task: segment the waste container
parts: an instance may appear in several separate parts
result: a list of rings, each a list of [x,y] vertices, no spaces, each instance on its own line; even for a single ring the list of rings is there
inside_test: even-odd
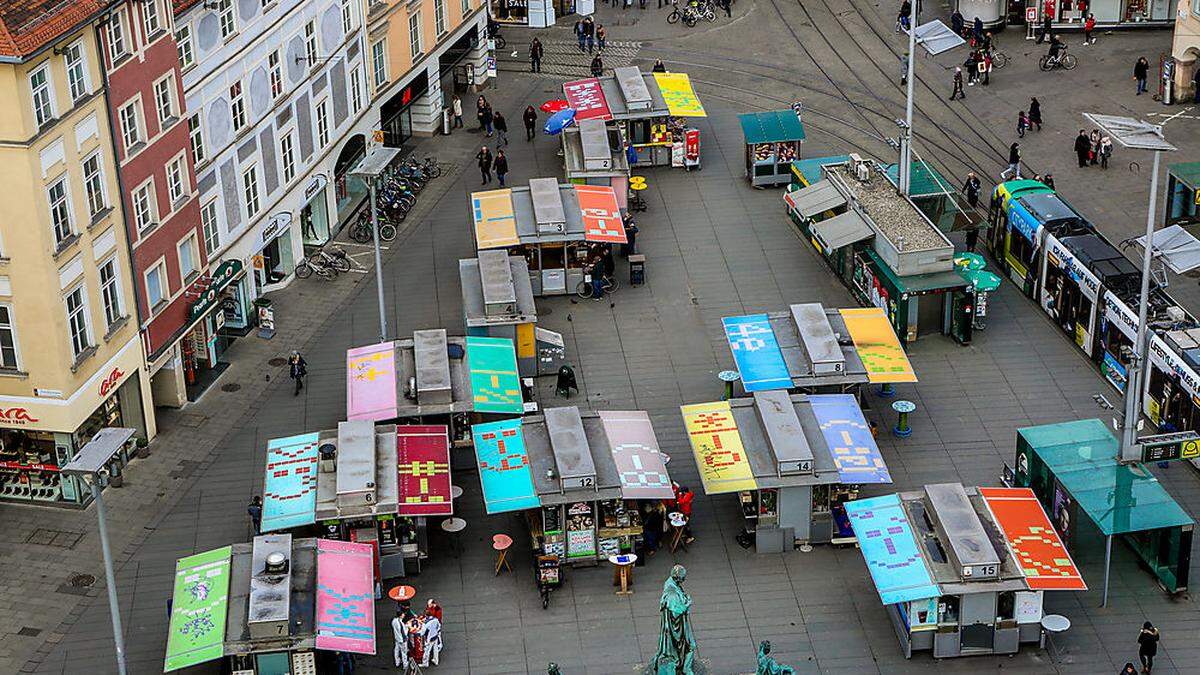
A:
[[[645,283],[645,256],[642,254],[633,254],[628,257],[630,272],[630,277],[629,281],[631,286],[639,286]]]

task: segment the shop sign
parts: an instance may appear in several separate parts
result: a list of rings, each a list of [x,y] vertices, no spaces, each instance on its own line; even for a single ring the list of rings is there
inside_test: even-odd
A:
[[[243,269],[243,263],[237,259],[231,259],[221,262],[210,276],[207,287],[196,300],[191,303],[188,310],[188,321],[193,321],[204,314],[216,303],[221,291],[228,286]]]
[[[1200,395],[1200,378],[1157,336],[1151,336],[1149,348],[1152,363],[1157,365],[1165,371],[1174,374],[1184,389],[1194,398]]]
[[[1138,321],[1137,316],[1112,293],[1106,293],[1104,301],[1105,311],[1105,319],[1109,321],[1115,321],[1121,332],[1131,339],[1136,339]]]
[[[304,193],[304,197],[306,202],[311,200],[314,196],[324,190],[328,182],[328,178],[323,174],[316,174],[306,187]],[[380,135],[384,132],[376,130],[375,134]]]
[[[59,472],[59,467],[51,464],[23,464],[19,462],[4,461],[0,463],[0,470],[44,471],[55,472]]]
[[[99,393],[102,398],[107,397],[109,393],[113,391],[126,375],[118,366],[112,369],[109,374],[101,383],[99,389]]]
[[[1094,301],[1098,296],[1100,281],[1074,257],[1072,253],[1055,238],[1047,236],[1047,259],[1058,267],[1085,292],[1088,297]]]
[[[260,227],[258,247],[261,249],[269,244],[282,234],[291,224],[293,215],[289,212],[283,212],[275,215],[264,221]]]
[[[568,512],[569,515],[587,515],[591,513],[591,508],[589,504],[585,502],[577,502],[569,507]]]
[[[38,388],[34,388],[34,395],[38,397],[63,399],[64,395],[61,390],[57,390]]]
[[[23,407],[12,407],[10,408],[0,408],[0,420],[19,425],[38,422],[39,418],[33,417],[27,409]]]

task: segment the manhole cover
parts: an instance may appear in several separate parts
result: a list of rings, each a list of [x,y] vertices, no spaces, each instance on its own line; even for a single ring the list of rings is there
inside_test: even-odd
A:
[[[230,383],[222,386],[221,389],[224,392],[230,393],[239,391],[242,388],[240,384],[234,383]]]
[[[287,363],[287,359],[282,357],[276,357],[268,360],[268,365],[272,367],[279,367],[284,365]]]
[[[35,637],[39,635],[43,630],[27,626],[23,626],[18,632],[18,635],[22,636],[31,637]]]
[[[96,581],[96,577],[88,574],[76,574],[69,578],[68,583],[71,587],[78,588],[82,588],[91,587]]]

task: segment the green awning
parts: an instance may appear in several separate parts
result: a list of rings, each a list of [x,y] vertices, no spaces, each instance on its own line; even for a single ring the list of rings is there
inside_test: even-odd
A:
[[[792,109],[783,110],[741,114],[739,118],[746,144],[798,141],[804,140],[805,136],[803,124]]]
[[[792,161],[792,170],[794,183],[797,179],[802,185],[811,185],[822,180],[821,169],[823,165],[846,163],[849,159],[848,155],[830,156]]]
[[[1200,188],[1200,162],[1188,162],[1172,164],[1168,166],[1169,175],[1174,176],[1177,180],[1186,184],[1193,190]]]
[[[967,286],[969,282],[956,271],[949,271],[899,277],[895,275],[893,271],[876,253],[873,249],[867,248],[864,253],[873,261],[874,265],[895,288],[901,293],[919,294],[933,291],[963,288]]]

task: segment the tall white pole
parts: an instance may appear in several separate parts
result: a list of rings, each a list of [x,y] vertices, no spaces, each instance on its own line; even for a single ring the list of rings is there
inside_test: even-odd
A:
[[[1147,321],[1153,247],[1152,240],[1156,215],[1157,188],[1161,151],[1156,150],[1153,157],[1152,180],[1147,218],[1142,270],[1141,291],[1139,304],[1137,337],[1133,346],[1134,354],[1129,367],[1124,394],[1124,415],[1120,454],[1120,462],[1140,461],[1141,455],[1137,442],[1137,424],[1140,419],[1142,403],[1142,385],[1147,347]]]
[[[913,122],[914,91],[915,55],[916,40],[915,35],[916,20],[919,10],[918,5],[915,1],[909,17],[909,39],[906,80],[907,89],[905,127],[902,131],[902,137],[899,168],[898,166],[899,188],[904,195],[909,195],[911,190],[912,150],[911,146],[913,138],[912,128]]]
[[[384,273],[381,261],[381,253],[380,232],[376,199],[376,187],[377,177],[371,175],[369,179],[369,204],[373,233],[374,258],[376,269],[376,280],[380,327],[380,342],[387,341],[387,326],[384,291],[383,274]]]
[[[118,675],[126,675],[126,660],[119,604],[116,591],[115,576],[106,523],[106,514],[102,497],[102,489],[100,476],[92,475],[91,490],[97,509],[98,527],[104,562],[107,590],[117,663]]]

